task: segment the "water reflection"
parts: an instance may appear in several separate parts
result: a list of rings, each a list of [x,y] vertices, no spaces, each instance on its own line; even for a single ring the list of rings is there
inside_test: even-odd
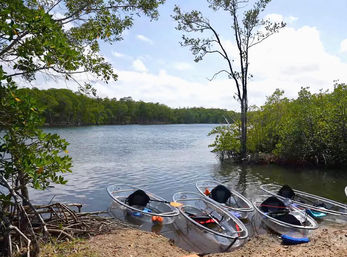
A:
[[[47,129],[48,132],[57,133],[70,142],[69,152],[73,159],[73,173],[65,175],[68,181],[68,185],[58,185],[46,191],[31,191],[32,198],[35,202],[48,203],[55,196],[54,201],[69,202],[76,202],[84,204],[83,211],[106,210],[112,202],[106,191],[106,187],[113,184],[131,184],[149,191],[170,201],[174,193],[181,191],[191,191],[196,192],[195,186],[196,180],[204,180],[215,179],[237,190],[251,200],[263,193],[259,188],[262,183],[269,183],[288,184],[294,188],[342,202],[347,203],[347,199],[344,193],[344,188],[347,184],[347,171],[282,168],[274,165],[252,166],[241,166],[225,162],[221,164],[207,146],[214,140],[206,135],[216,125],[210,124],[203,125],[165,125],[141,126],[137,125],[121,126],[98,126],[74,128],[63,128]],[[197,249],[205,244],[197,238],[207,236],[197,233],[195,228],[190,227],[181,229],[174,227],[153,227],[140,227],[149,231],[154,230],[170,238],[176,238],[177,244],[186,249]],[[250,234],[263,233],[267,231],[263,226],[260,219],[255,214],[246,224]],[[217,247],[210,246],[211,249],[221,250]]]
[[[275,182],[282,184],[286,183],[297,189],[317,194],[340,201],[347,202],[343,190],[347,183],[347,172],[330,170],[325,171],[282,168],[273,165],[255,166],[239,166],[225,162],[221,164],[207,146],[214,140],[206,135],[216,125],[210,124],[198,125],[156,125],[142,126],[138,125],[120,126],[97,126],[74,128],[61,128],[47,129],[48,132],[57,133],[70,142],[69,152],[73,160],[73,173],[65,175],[68,181],[68,185],[58,185],[47,191],[31,191],[32,199],[38,202],[46,203],[55,195],[54,201],[82,202],[85,210],[105,210],[110,202],[105,189],[109,184],[129,183],[138,186],[143,186],[150,191],[167,199],[171,200],[173,194],[178,191],[195,191],[195,184],[197,180],[209,179],[213,178],[235,188],[250,198],[258,192],[258,188],[261,183]]]
[[[328,198],[345,203],[347,203],[347,199],[344,194],[344,189],[347,184],[347,172],[340,170],[299,169],[295,168],[282,167],[275,165],[250,165],[246,166],[238,165],[229,162],[224,162],[213,170],[212,177],[215,179],[233,187],[240,192],[252,199],[252,197],[259,193],[263,193],[259,188],[260,184],[270,183],[287,184],[296,189]]]

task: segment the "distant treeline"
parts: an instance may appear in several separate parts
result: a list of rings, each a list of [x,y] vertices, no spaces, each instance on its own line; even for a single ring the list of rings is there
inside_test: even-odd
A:
[[[312,164],[319,166],[347,167],[347,84],[337,84],[332,92],[321,92],[313,95],[307,88],[302,88],[298,95],[297,99],[289,99],[283,96],[283,91],[277,90],[269,97],[264,105],[259,108],[253,108],[253,111],[249,113],[248,134],[248,138],[247,145],[250,158],[257,162],[273,162],[283,164],[305,165]],[[211,133],[217,135],[215,141],[211,146],[216,153],[223,159],[232,158],[239,153],[240,149],[239,138],[239,123],[237,122],[229,126],[216,127]]]
[[[69,126],[92,125],[115,124],[159,124],[182,123],[225,123],[225,118],[232,120],[238,116],[235,112],[222,109],[188,108],[181,108],[173,109],[163,104],[155,103],[148,103],[141,101],[135,101],[130,97],[122,98],[118,100],[115,98],[110,99],[92,98],[80,93],[75,93],[67,89],[52,89],[44,90],[23,88],[19,90],[19,94],[25,97],[29,97],[34,101],[41,110],[42,108],[46,126]]]

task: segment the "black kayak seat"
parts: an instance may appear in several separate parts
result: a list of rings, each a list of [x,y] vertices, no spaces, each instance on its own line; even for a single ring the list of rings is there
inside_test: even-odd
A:
[[[275,197],[276,196],[271,196],[261,203],[260,208],[262,211],[267,213],[272,217],[278,220],[294,225],[298,225],[298,226],[302,225],[300,221],[294,216],[291,214],[289,214],[289,210],[282,201]]]
[[[138,189],[140,190],[137,190],[128,196],[127,201],[127,202],[130,206],[134,206],[135,205],[145,207],[148,203],[150,200],[149,196],[142,190]]]
[[[261,211],[269,213],[275,213],[288,211],[288,210],[284,203],[276,197],[275,196],[271,196],[261,203],[260,208]]]
[[[293,190],[290,186],[286,185],[283,185],[281,189],[278,191],[278,195],[286,198],[293,199],[295,196],[295,194]]]
[[[226,203],[227,201],[230,197],[232,195],[229,189],[222,185],[217,185],[217,186],[213,188],[210,195],[212,199],[220,203]]]
[[[290,224],[295,225],[301,226],[302,225],[300,221],[294,216],[288,213],[280,215],[277,215],[273,218],[277,218],[276,219]]]

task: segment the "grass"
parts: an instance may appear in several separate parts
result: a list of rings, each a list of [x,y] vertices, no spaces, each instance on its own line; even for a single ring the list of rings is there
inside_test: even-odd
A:
[[[84,239],[76,239],[72,241],[60,242],[55,242],[55,241],[41,245],[41,251],[40,256],[46,257],[67,257],[65,256],[74,257],[98,257],[98,255],[91,250],[86,243]]]

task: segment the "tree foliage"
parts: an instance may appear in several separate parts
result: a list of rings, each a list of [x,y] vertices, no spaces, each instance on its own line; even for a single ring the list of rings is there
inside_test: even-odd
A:
[[[250,113],[249,124],[249,133],[248,148],[252,156],[267,156],[268,160],[260,159],[257,161],[271,161],[281,163],[308,164],[320,166],[332,166],[341,167],[347,165],[347,132],[346,128],[347,122],[347,85],[342,83],[336,84],[333,92],[321,92],[317,94],[311,94],[308,88],[302,88],[298,94],[298,98],[290,100],[283,96],[283,91],[277,90],[268,98],[266,103],[257,110]],[[217,134],[215,142],[211,145],[219,155],[227,157],[226,152],[238,151],[238,146],[232,145],[233,139],[237,137],[238,130],[228,127],[220,127],[211,132]]]
[[[114,124],[152,124],[185,123],[224,123],[226,118],[236,119],[237,114],[232,111],[220,109],[190,108],[180,108],[174,109],[162,104],[156,103],[149,103],[141,101],[135,101],[130,97],[122,98],[118,100],[114,98],[110,99],[92,98],[80,93],[74,93],[67,89],[49,89],[47,90],[31,89],[26,88],[18,90],[18,96],[29,97],[36,101],[38,107],[42,108],[42,116],[44,117],[46,126],[68,126],[91,125]]]
[[[29,96],[17,96],[16,87],[13,85],[9,87],[0,87],[1,103],[0,113],[2,118],[0,122],[1,135],[0,142],[0,176],[4,179],[11,182],[14,189],[21,190],[21,193],[27,200],[29,197],[26,186],[29,185],[37,189],[44,189],[48,187],[51,182],[64,184],[66,182],[59,173],[70,172],[71,163],[71,159],[66,155],[68,143],[57,135],[43,132],[39,127],[43,125],[43,120],[40,109],[36,107],[35,103]]]
[[[13,234],[10,230],[23,231],[32,242],[34,256],[39,253],[39,246],[38,242],[23,204],[32,206],[29,201],[28,186],[38,189],[44,189],[48,187],[51,182],[62,184],[67,183],[60,173],[70,172],[71,163],[71,159],[67,154],[67,147],[68,143],[55,134],[44,133],[38,127],[42,125],[43,120],[41,116],[41,111],[29,97],[18,97],[15,84],[11,80],[11,78],[7,78],[7,83],[5,87],[0,81],[0,150],[0,218],[1,243],[0,254],[9,257],[12,253],[12,245]]]
[[[132,25],[134,16],[142,14],[154,19],[158,16],[157,8],[165,0],[88,0],[84,1],[76,0],[5,0],[0,2],[0,78],[1,102],[0,111],[2,115],[0,127],[5,134],[1,139],[1,161],[0,172],[5,180],[11,178],[14,188],[21,187],[26,198],[29,196],[23,190],[28,183],[37,188],[44,188],[49,184],[48,179],[55,182],[64,183],[63,177],[55,176],[56,172],[60,171],[64,172],[69,170],[70,160],[59,155],[59,151],[66,150],[67,143],[56,135],[45,134],[38,127],[42,125],[40,109],[36,107],[31,98],[24,95],[20,98],[13,78],[20,76],[31,82],[39,71],[49,72],[53,75],[63,75],[65,79],[74,79],[73,74],[85,72],[93,73],[97,78],[107,81],[117,78],[111,66],[99,53],[99,44],[100,40],[111,43],[122,39],[122,32]],[[61,99],[55,99],[52,104],[52,97],[44,100],[52,108],[48,110],[48,117],[53,118],[50,112],[53,107],[60,116],[59,110],[70,110],[73,105],[66,96],[60,94]],[[93,121],[97,120],[98,113],[93,112],[94,117],[86,117]],[[66,119],[70,119],[72,115],[66,113]],[[86,85],[83,89],[90,89],[90,85]]]
[[[45,189],[53,182],[62,184],[66,182],[60,173],[69,172],[71,165],[71,159],[66,155],[68,143],[57,135],[44,133],[38,128],[43,125],[43,120],[41,110],[30,96],[19,95],[15,82],[21,77],[28,81],[34,80],[38,72],[43,72],[47,75],[76,81],[84,92],[95,91],[90,84],[81,84],[74,78],[74,74],[85,73],[92,73],[94,78],[107,82],[112,79],[116,80],[117,76],[112,67],[99,52],[99,45],[101,41],[111,43],[121,40],[123,31],[131,27],[133,23],[134,17],[142,14],[156,20],[158,15],[157,8],[166,0],[1,0],[0,6],[0,136],[0,215],[0,228],[1,234],[0,241],[0,255],[12,255],[12,230],[18,231],[19,238],[28,238],[28,250],[32,244],[34,249],[32,256],[38,255],[39,251],[38,241],[29,217],[22,203],[30,205],[35,212],[29,200],[27,186],[31,186],[37,189]],[[61,95],[61,99],[54,100],[53,107],[62,110],[69,109],[72,105],[65,96]],[[35,217],[41,220],[41,228],[46,228],[42,219],[38,213]],[[53,99],[45,99],[50,106]],[[99,119],[95,115],[94,120]]]
[[[211,79],[213,79],[220,74],[226,74],[228,78],[232,80],[235,85],[237,99],[240,103],[241,117],[241,128],[240,143],[241,147],[238,153],[242,161],[245,158],[247,150],[247,123],[248,101],[248,80],[250,76],[249,71],[249,49],[254,46],[260,43],[273,34],[277,32],[286,25],[282,22],[273,22],[268,19],[262,19],[260,15],[271,0],[259,0],[255,2],[251,8],[240,14],[249,1],[239,0],[207,0],[210,8],[216,11],[223,11],[230,15],[231,21],[230,27],[238,52],[234,56],[228,52],[217,29],[209,19],[205,18],[201,12],[196,10],[186,13],[182,12],[178,6],[175,7],[175,16],[172,17],[179,23],[176,29],[194,35],[192,36],[183,35],[181,45],[189,47],[194,57],[194,62],[199,62],[206,56],[211,54],[220,56],[225,62],[226,68],[216,72]]]
[[[88,0],[84,1],[76,0],[5,0],[0,2],[0,58],[1,62],[0,73],[6,72],[8,77],[22,76],[29,81],[35,79],[35,75],[39,70],[54,75],[62,75],[67,79],[74,79],[73,74],[87,72],[93,73],[98,78],[107,81],[118,78],[112,67],[99,52],[99,42],[104,41],[110,43],[121,40],[123,31],[131,27],[133,23],[134,16],[143,14],[153,19],[158,17],[157,7],[166,0]],[[83,87],[88,89],[90,85]]]

